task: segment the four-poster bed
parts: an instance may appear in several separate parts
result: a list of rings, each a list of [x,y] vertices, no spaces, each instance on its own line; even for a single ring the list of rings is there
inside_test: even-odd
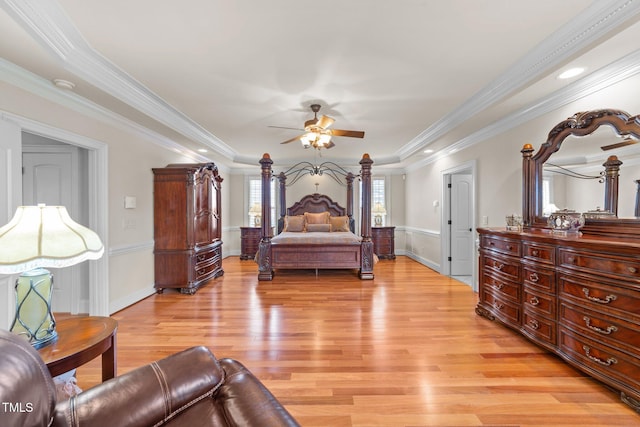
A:
[[[271,198],[272,160],[267,152],[260,161],[262,186],[262,211],[261,238],[256,259],[259,269],[258,280],[272,280],[275,269],[358,269],[360,279],[369,280],[374,278],[373,269],[375,258],[371,236],[371,166],[373,162],[366,153],[360,161],[361,169],[359,177],[362,184],[362,212],[360,237],[354,234],[353,204],[353,182],[356,176],[334,164],[335,168],[327,168],[323,170],[337,180],[336,171],[345,178],[347,189],[347,199],[346,208],[335,202],[329,196],[316,193],[308,195],[287,208],[286,203],[286,181],[288,176],[293,176],[294,183],[305,170],[314,175],[323,173],[319,166],[311,165],[301,168],[292,168],[278,175],[280,192],[279,205],[278,236],[272,236],[271,217]]]

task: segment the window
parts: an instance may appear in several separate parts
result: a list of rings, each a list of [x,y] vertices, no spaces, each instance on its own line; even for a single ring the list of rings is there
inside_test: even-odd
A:
[[[261,178],[249,178],[248,189],[248,204],[249,226],[260,226],[261,221],[262,182]],[[272,227],[275,223],[276,219],[276,189],[275,180],[271,180],[271,217]]]
[[[386,217],[388,213],[386,207],[386,181],[384,177],[373,177],[372,180],[371,216],[372,226],[384,226],[386,223]],[[360,206],[362,206],[362,184],[360,180],[359,184],[360,188]]]
[[[559,209],[557,207],[554,203],[553,186],[553,180],[551,176],[546,176],[548,177],[543,177],[542,185],[543,195],[543,215],[548,216],[552,213]]]
[[[386,222],[386,214],[387,214],[385,198],[385,178],[372,178],[372,223],[375,226],[384,226]]]

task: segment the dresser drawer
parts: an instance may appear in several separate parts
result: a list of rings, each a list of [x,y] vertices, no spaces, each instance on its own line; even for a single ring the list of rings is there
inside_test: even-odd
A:
[[[548,319],[530,311],[526,307],[524,311],[523,328],[523,332],[525,333],[537,341],[554,346],[556,345],[557,335],[557,326],[555,321]]]
[[[481,256],[481,262],[483,267],[489,272],[495,273],[520,283],[521,273],[520,263],[516,260],[496,257],[484,254],[486,255]]]
[[[615,348],[635,354],[640,354],[640,326],[612,316],[590,310],[564,302],[560,303],[560,317],[562,324],[598,342],[602,342],[606,340],[607,344]]]
[[[520,302],[521,291],[521,286],[503,279],[494,275],[482,275],[483,287],[503,299],[509,299],[516,303]]]
[[[503,322],[513,326],[519,329],[520,323],[520,310],[519,306],[503,298],[498,294],[496,294],[486,289],[483,289],[481,298],[484,304],[496,317],[500,318]]]
[[[555,248],[554,246],[531,242],[523,242],[523,254],[524,258],[538,262],[554,265],[556,260],[555,253]]]
[[[560,352],[584,366],[597,377],[601,378],[605,381],[610,383],[612,379],[620,384],[624,384],[635,395],[640,388],[640,359],[633,357],[590,339],[561,326],[559,330],[559,344]]]
[[[640,315],[640,292],[623,286],[617,286],[577,275],[560,274],[558,280],[560,299],[566,299],[575,301],[587,307],[597,311],[610,310],[616,311],[620,316],[625,317],[632,315],[636,317]]]
[[[552,293],[556,293],[556,287],[555,274],[554,270],[542,268],[538,266],[525,264],[523,267],[523,280],[526,285],[532,286],[546,292]]]
[[[553,296],[538,292],[528,287],[525,287],[523,299],[524,309],[536,312],[539,314],[554,320],[556,319],[556,301],[555,296]]]
[[[482,235],[482,247],[490,250],[505,254],[519,257],[521,254],[521,246],[519,241],[503,238],[499,238],[492,236]]]
[[[597,254],[586,252],[576,252],[572,250],[564,248],[559,248],[559,265],[566,268],[575,269],[584,272],[591,272],[609,277],[627,280],[640,280],[640,258],[626,257],[619,257],[603,254]]]
[[[216,254],[216,248],[209,248],[211,249],[202,250],[195,253],[195,263],[196,269],[201,268],[212,261]]]

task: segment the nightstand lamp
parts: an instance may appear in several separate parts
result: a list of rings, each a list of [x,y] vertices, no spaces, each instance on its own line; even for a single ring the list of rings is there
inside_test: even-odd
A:
[[[249,217],[253,216],[254,222],[254,226],[258,228],[261,224],[261,217],[262,211],[261,204],[257,203],[254,203],[251,207],[249,211]]]
[[[51,302],[53,279],[51,274],[45,267],[61,268],[71,266],[90,259],[98,259],[103,255],[104,246],[96,233],[72,220],[64,206],[19,206],[11,221],[0,229],[0,274],[9,274],[22,273],[16,281],[16,314],[10,331],[25,337],[37,349],[54,342],[57,337],[54,318],[51,309]]]
[[[376,226],[382,226],[383,221],[383,216],[387,214],[387,212],[383,205],[379,202],[377,202],[374,206],[372,213],[375,214],[374,220]]]

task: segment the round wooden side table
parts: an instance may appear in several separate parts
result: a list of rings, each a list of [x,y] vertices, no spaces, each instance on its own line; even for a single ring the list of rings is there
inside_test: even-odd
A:
[[[116,374],[116,341],[117,321],[109,317],[85,316],[74,316],[62,320],[56,323],[56,330],[59,338],[53,343],[38,350],[53,377],[57,376],[74,369],[92,360],[102,354],[102,381],[114,378]]]

